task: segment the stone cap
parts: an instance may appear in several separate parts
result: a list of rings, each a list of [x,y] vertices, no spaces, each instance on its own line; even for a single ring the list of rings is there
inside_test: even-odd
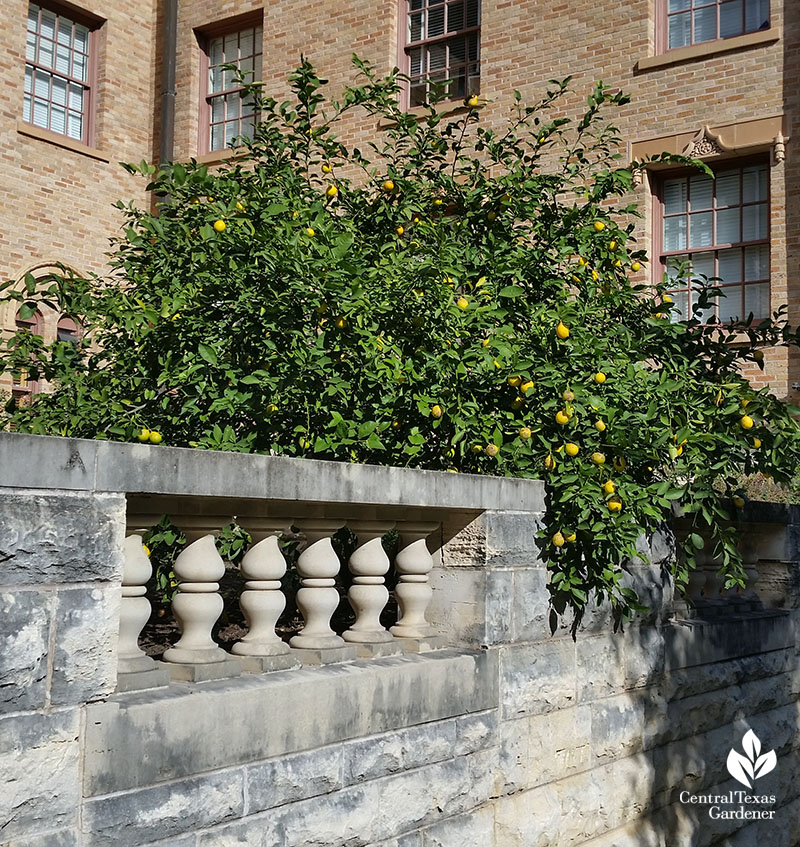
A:
[[[484,476],[296,458],[20,434],[0,432],[0,487],[176,496],[317,503],[332,503],[470,511],[486,510],[540,512],[544,510],[544,485],[540,480]]]

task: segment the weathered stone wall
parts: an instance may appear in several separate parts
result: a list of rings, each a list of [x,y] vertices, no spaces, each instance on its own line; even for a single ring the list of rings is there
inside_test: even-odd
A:
[[[676,845],[761,845],[792,847],[800,843],[797,598],[784,598],[783,609],[739,605],[709,618],[674,619],[669,589],[652,592],[658,609],[616,635],[604,610],[589,611],[574,641],[567,625],[550,620],[546,573],[534,542],[540,512],[486,511],[466,525],[464,519],[444,521],[434,574],[432,618],[451,643],[449,649],[114,694],[125,496],[101,491],[29,490],[12,487],[7,464],[0,474],[0,847],[527,847],[672,847]],[[710,820],[707,807],[679,803],[680,792],[720,793],[742,787],[728,777],[726,758],[749,727],[778,758],[777,768],[756,783],[756,793],[776,795],[774,821]],[[772,548],[770,587],[796,585],[797,549]],[[157,451],[179,487],[207,457],[188,451]],[[68,446],[80,450],[90,478],[124,477],[127,453],[104,470],[78,442]],[[639,584],[658,576],[659,559],[669,550],[654,544],[652,565],[635,567],[630,579]],[[23,445],[23,437],[4,436],[1,442]],[[227,457],[234,461],[268,461],[262,457]],[[402,500],[402,485],[390,495]]]

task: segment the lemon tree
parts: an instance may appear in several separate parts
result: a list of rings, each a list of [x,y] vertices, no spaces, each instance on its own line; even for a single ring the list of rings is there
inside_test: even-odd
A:
[[[79,321],[86,331],[78,344],[46,344],[24,331],[9,337],[0,352],[1,367],[48,380],[53,389],[26,406],[7,405],[3,422],[18,431],[163,444],[545,479],[548,496],[546,523],[538,542],[550,569],[555,609],[582,609],[590,598],[610,602],[620,617],[639,607],[624,571],[639,538],[680,509],[692,523],[672,572],[681,583],[708,536],[729,588],[742,585],[743,573],[736,548],[736,520],[742,476],[759,471],[780,482],[792,478],[800,449],[793,411],[765,389],[755,391],[739,373],[744,362],[762,362],[762,346],[798,343],[781,312],[766,322],[707,326],[698,319],[674,320],[668,279],[652,287],[640,284],[649,259],[634,238],[635,207],[627,202],[635,171],[647,162],[621,167],[617,132],[605,115],[628,101],[599,83],[589,94],[585,113],[574,122],[562,116],[569,81],[553,82],[540,102],[528,107],[516,93],[503,128],[484,126],[480,99],[474,97],[454,112],[433,103],[421,119],[398,109],[399,75],[377,78],[368,64],[355,60],[364,79],[335,101],[325,99],[324,84],[307,61],[291,76],[294,100],[279,103],[251,87],[262,120],[244,155],[211,171],[199,163],[127,166],[147,179],[160,202],[156,214],[120,203],[126,224],[110,255],[111,273],[105,278],[77,278],[68,272],[4,286],[4,297],[18,300],[24,317],[44,302]],[[366,111],[380,129],[364,149],[350,148],[335,136],[340,121],[352,111]],[[702,310],[718,292],[709,284],[697,307]]]

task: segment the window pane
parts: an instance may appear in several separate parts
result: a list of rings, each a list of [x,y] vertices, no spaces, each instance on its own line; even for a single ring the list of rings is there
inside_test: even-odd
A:
[[[704,212],[690,215],[689,230],[689,246],[693,248],[702,247],[707,247],[713,245],[712,228],[712,212]]]
[[[423,39],[424,13],[423,11],[418,14],[412,14],[409,18],[409,42],[415,42]]]
[[[211,123],[218,123],[224,120],[224,97],[216,97],[211,100]]]
[[[664,242],[665,250],[672,251],[686,249],[686,218],[682,216],[671,218],[665,218],[664,223]]]
[[[35,61],[36,51],[36,37],[33,33],[27,32],[26,49],[26,61]]]
[[[249,30],[241,33],[239,44],[240,55],[243,57],[250,57],[253,53],[253,30]]]
[[[210,150],[218,150],[224,148],[224,137],[223,124],[216,124],[211,127],[210,136]]]
[[[67,95],[67,81],[56,77],[53,78],[52,97],[54,103],[61,105],[66,105]]]
[[[717,212],[717,231],[715,240],[717,244],[730,244],[740,242],[739,226],[740,222],[740,210],[737,206],[733,208],[723,209]]]
[[[718,274],[724,283],[740,283],[742,279],[742,249],[729,249],[720,251],[718,255]]]
[[[689,316],[688,309],[688,291],[686,290],[674,292],[672,293],[674,305],[677,306],[677,310],[671,310],[671,320],[674,322],[682,320],[687,320]]]
[[[725,38],[741,34],[743,30],[742,4],[743,0],[731,0],[731,2],[722,3],[720,7],[720,38]]]
[[[429,65],[429,70],[431,71],[443,69],[446,65],[446,47],[442,44],[434,44],[428,49]]]
[[[73,138],[81,140],[83,136],[83,118],[81,114],[73,112],[69,112],[68,127],[68,135]]]
[[[769,0],[746,0],[745,5],[745,31],[750,32],[768,28],[769,24]]]
[[[35,98],[33,108],[33,123],[38,126],[45,128],[48,128],[49,120],[49,107],[47,101],[36,99]]]
[[[716,179],[716,189],[717,207],[737,205],[740,201],[740,174],[738,170],[736,171],[730,171],[719,174]]]
[[[715,276],[714,253],[697,253],[692,258],[692,272],[693,278],[705,277],[709,279]],[[703,284],[704,280],[700,280],[699,284]]]
[[[669,26],[668,45],[670,49],[686,46],[690,44],[691,32],[691,12],[687,12],[669,18]]]
[[[66,75],[70,75],[71,71],[70,63],[71,51],[66,47],[59,45],[56,51],[55,70]]]
[[[24,89],[26,93],[31,93],[33,84],[33,71],[32,67],[26,65],[25,74],[25,78]]]
[[[463,0],[448,5],[447,31],[451,33],[464,28],[464,5]]]
[[[769,245],[760,245],[751,247],[745,248],[745,281],[758,280],[765,280],[769,278]]]
[[[444,5],[439,7],[431,8],[428,13],[428,24],[427,37],[430,38],[444,34]]]
[[[46,67],[51,68],[54,66],[54,43],[47,40],[41,39],[39,45],[39,51],[38,62]]]
[[[669,13],[673,13],[688,10],[691,5],[691,0],[669,0],[668,9]]]
[[[678,179],[665,181],[663,190],[664,214],[674,214],[686,211],[687,207],[687,184],[685,179]]]
[[[418,85],[412,85],[410,91],[410,105],[412,106],[423,105],[427,99],[427,87],[423,83]]]
[[[745,290],[744,299],[745,303],[744,308],[745,317],[752,312],[755,318],[763,318],[769,315],[769,284],[745,285]]]
[[[698,43],[716,39],[717,35],[716,26],[716,6],[709,6],[694,10],[694,43]]]
[[[70,84],[69,89],[69,108],[82,113],[84,105],[84,90],[82,86],[75,84]]]
[[[38,24],[40,8],[37,4],[29,3],[28,20],[28,30],[32,32],[38,32]]]
[[[61,45],[71,46],[72,40],[72,24],[67,19],[61,18],[58,25],[58,33],[57,42]]]
[[[767,170],[765,166],[751,166],[743,169],[742,175],[743,197],[743,202],[753,202],[767,199]]]
[[[50,129],[55,132],[62,134],[66,134],[66,109],[63,107],[55,105],[51,106],[50,125]]]
[[[732,321],[739,320],[742,316],[742,288],[738,286],[723,287],[721,295],[717,300],[718,306],[718,315],[721,322],[727,323]]]
[[[713,317],[715,310],[713,306],[707,309],[695,311],[694,307],[699,301],[700,291],[697,287],[692,292],[691,300],[692,304],[692,317],[702,322],[708,322]]]
[[[82,54],[78,53],[73,53],[73,67],[72,76],[81,81],[87,81],[88,63],[88,58]]]
[[[32,116],[32,102],[31,97],[28,93],[24,95],[23,110],[23,120],[29,123],[33,123]]]
[[[222,38],[215,38],[210,41],[208,47],[209,64],[213,66],[223,63],[222,42]]]
[[[225,124],[225,147],[230,146],[235,137],[238,135],[238,121],[232,121]]]
[[[41,19],[40,34],[46,38],[53,40],[55,39],[55,35],[56,17],[54,13],[43,9],[41,13]]]
[[[85,54],[89,52],[88,48],[89,42],[89,30],[85,27],[77,24],[75,25],[74,40],[74,49]]]
[[[229,63],[235,61],[239,58],[238,49],[238,33],[231,33],[223,36],[223,48],[224,60]]]
[[[34,93],[38,96],[44,98],[49,98],[50,88],[50,74],[43,71],[37,70],[35,76],[35,88]]]
[[[689,197],[690,207],[692,211],[711,209],[713,205],[714,181],[710,178],[706,176],[696,176],[689,179]]]
[[[752,241],[767,238],[767,209],[766,204],[759,204],[754,206],[745,206],[742,210],[742,241]]]

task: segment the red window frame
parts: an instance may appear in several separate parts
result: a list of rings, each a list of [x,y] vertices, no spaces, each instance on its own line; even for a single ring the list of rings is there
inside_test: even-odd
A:
[[[230,146],[225,141],[225,124],[236,122],[237,129],[241,130],[242,120],[252,115],[256,118],[255,112],[243,113],[234,118],[228,119],[226,104],[223,122],[212,122],[212,103],[213,99],[226,98],[222,101],[227,104],[227,97],[235,96],[244,89],[240,86],[235,86],[216,92],[210,92],[211,73],[212,67],[210,55],[213,41],[233,35],[240,35],[251,30],[260,34],[260,38],[253,40],[254,52],[247,56],[240,56],[237,60],[249,59],[258,60],[258,72],[251,78],[255,81],[260,81],[263,76],[263,10],[254,14],[249,13],[198,29],[196,33],[200,47],[200,71],[198,133],[198,148],[200,155],[226,150]],[[212,126],[221,124],[223,128],[223,143],[219,146],[212,145]],[[241,136],[242,132],[237,130],[236,137]]]
[[[38,380],[27,380],[27,371],[23,370],[12,375],[12,396],[18,400],[39,393],[41,388]],[[44,330],[44,317],[38,310],[29,318],[21,318],[18,311],[14,321],[16,330],[27,330],[38,336],[43,336]]]
[[[401,104],[403,108],[412,108],[425,102],[431,81],[454,80],[455,86],[447,99],[460,100],[480,92],[480,62],[481,0],[399,0],[398,52],[398,68],[411,79],[404,89]],[[431,11],[437,13],[441,10],[441,33],[429,37]],[[456,14],[460,6],[462,27],[449,31],[451,14]],[[443,51],[444,63],[431,67],[432,48]],[[451,48],[458,44],[463,45],[463,58],[451,59]],[[475,8],[475,23],[468,26],[470,7]],[[417,70],[412,54],[419,50],[419,67]],[[415,27],[425,37],[414,38]],[[453,76],[453,71],[464,71],[457,76]],[[416,18],[418,22],[412,22],[412,18]]]
[[[663,53],[673,49],[709,43],[767,29],[770,25],[770,0],[656,0],[656,53]],[[670,27],[684,21],[689,24],[689,36],[687,41],[670,45]],[[697,22],[702,17],[708,23],[713,17],[714,29],[714,36],[710,38],[696,38]],[[740,28],[725,30],[737,19],[737,11],[740,18]]]
[[[756,320],[768,317],[770,310],[770,164],[766,157],[724,161],[713,169],[717,178],[711,182],[712,198],[710,206],[699,201],[697,208],[692,202],[692,183],[698,187],[704,175],[696,170],[665,171],[654,174],[653,209],[654,233],[653,253],[659,260],[653,264],[655,282],[660,282],[672,261],[693,256],[713,272],[695,268],[694,272],[722,278],[714,284],[727,294],[725,298],[717,298],[713,313],[727,320],[734,316],[745,319],[752,310]],[[665,190],[668,182],[686,181],[686,211],[665,212]],[[672,295],[676,306],[687,308],[684,314],[673,313],[673,319],[679,320],[693,317],[691,292],[697,288],[690,276],[685,285],[674,285]],[[764,208],[763,223],[766,232],[758,237],[744,239],[745,208]],[[666,220],[685,218],[684,239],[685,247],[666,249]],[[764,172],[765,191],[762,197],[759,192],[754,199],[746,199],[744,182],[746,173]],[[719,178],[738,174],[738,201],[725,203]],[[701,225],[711,227],[710,243],[691,247],[693,218]],[[724,226],[730,226],[735,210],[740,238],[723,242],[718,240],[721,219]],[[747,292],[753,286],[766,286],[766,309],[746,309],[749,296],[763,295],[765,290]],[[761,226],[762,220],[758,210],[755,217],[749,215],[751,225]],[[748,270],[748,261],[757,271]],[[709,263],[709,257],[713,257],[713,268]]]
[[[25,90],[23,105],[23,120],[29,124],[91,146],[95,144],[95,125],[97,78],[97,60],[99,49],[99,33],[104,21],[68,3],[29,2],[26,32]],[[43,12],[55,16],[53,40],[42,33]],[[88,29],[86,51],[76,48],[76,26]],[[81,137],[69,133],[70,118],[72,114],[81,116]],[[53,111],[64,109],[64,131],[54,127],[52,120]],[[48,120],[44,124],[36,120],[36,103],[46,104]],[[54,95],[56,79],[65,83],[64,103],[60,103]],[[82,90],[82,103],[80,108],[71,108],[72,91],[77,88]],[[85,79],[74,73],[78,56],[84,57]],[[52,46],[52,61],[49,65],[42,57],[42,52],[48,45]],[[40,78],[48,90],[46,97],[37,95]],[[58,66],[63,59],[69,63],[69,74]],[[63,42],[62,36],[67,28],[70,32],[68,45]],[[34,14],[36,18],[36,28],[32,31],[31,24]],[[35,47],[31,42],[35,33]]]

